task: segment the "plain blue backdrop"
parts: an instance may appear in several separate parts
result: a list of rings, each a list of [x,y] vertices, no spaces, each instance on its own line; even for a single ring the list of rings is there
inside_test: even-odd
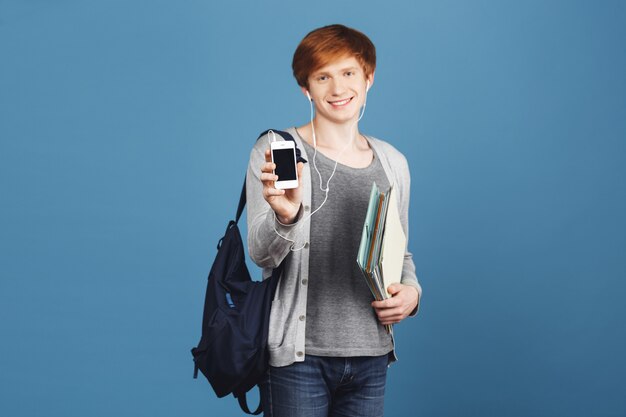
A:
[[[0,415],[13,417],[240,416],[234,398],[217,399],[204,379],[193,380],[190,349],[199,340],[206,276],[227,221],[233,216],[250,149],[259,131],[306,123],[310,109],[290,73],[291,54],[305,33],[324,24],[343,23],[366,32],[378,47],[378,68],[361,129],[391,142],[407,156],[413,174],[409,243],[425,293],[419,316],[396,327],[400,361],[390,369],[385,411],[388,416],[626,417],[626,57],[626,4],[622,1],[316,1],[220,2],[192,0],[0,0]]]

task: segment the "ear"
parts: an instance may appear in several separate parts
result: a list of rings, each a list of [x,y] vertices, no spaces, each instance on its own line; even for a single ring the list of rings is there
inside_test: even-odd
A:
[[[311,100],[312,101],[310,98],[310,96],[308,92],[308,89],[305,87],[301,87],[301,90],[303,94],[307,99],[307,100]]]
[[[371,89],[374,83],[374,72],[372,72],[367,78],[366,76],[366,81],[370,82],[369,83],[369,89]]]

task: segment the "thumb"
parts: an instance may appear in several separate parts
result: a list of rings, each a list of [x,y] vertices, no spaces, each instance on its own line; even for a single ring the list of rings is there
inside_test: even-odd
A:
[[[299,162],[297,164],[297,174],[299,183],[299,187],[302,183],[302,175],[304,164],[305,163]]]
[[[402,288],[402,285],[398,283],[393,283],[395,284],[391,284],[387,289],[387,290],[391,296],[392,294],[392,296],[399,292]]]

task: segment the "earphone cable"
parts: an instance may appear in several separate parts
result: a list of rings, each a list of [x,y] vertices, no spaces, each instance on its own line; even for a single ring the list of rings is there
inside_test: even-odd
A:
[[[310,119],[312,130],[312,136],[314,148],[313,164],[320,181],[320,190],[325,193],[324,199],[320,205],[308,215],[297,223],[292,225],[282,225],[289,227],[298,226],[303,227],[304,222],[308,220],[324,206],[328,198],[329,186],[331,180],[335,174],[338,165],[338,161],[348,147],[353,143],[358,131],[353,134],[350,139],[342,149],[336,158],[333,170],[326,183],[326,187],[322,187],[323,181],[321,173],[317,167],[316,160],[317,152],[315,126],[314,125],[314,111],[313,102],[308,94],[310,106]],[[296,242],[280,234],[276,228],[275,223],[277,219],[275,211],[274,216],[275,221],[273,227],[276,234],[280,237],[292,243],[290,250],[293,251],[298,251],[304,249],[308,242],[305,242],[300,248],[294,248]],[[367,100],[367,95],[369,84],[368,82],[364,101],[360,116],[353,124],[351,128],[352,130],[362,118],[365,112]],[[275,133],[272,130],[271,132],[275,137]]]

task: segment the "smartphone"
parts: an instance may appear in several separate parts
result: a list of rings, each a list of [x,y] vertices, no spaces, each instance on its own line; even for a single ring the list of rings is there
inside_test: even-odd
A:
[[[292,189],[298,187],[297,168],[296,164],[295,143],[292,141],[273,141],[270,145],[272,161],[276,166],[274,174],[278,176],[278,180],[275,183],[275,188],[280,189]]]

